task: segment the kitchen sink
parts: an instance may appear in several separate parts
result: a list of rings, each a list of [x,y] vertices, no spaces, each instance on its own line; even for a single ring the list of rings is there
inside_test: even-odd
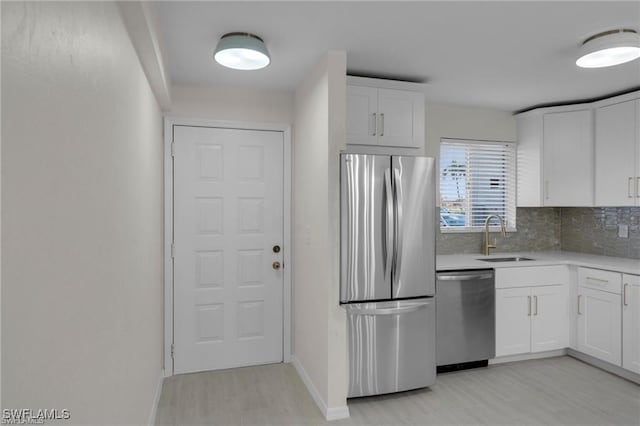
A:
[[[488,262],[512,262],[527,261],[531,261],[535,260],[535,259],[524,257],[502,257],[500,258],[492,258],[476,259],[478,260]]]

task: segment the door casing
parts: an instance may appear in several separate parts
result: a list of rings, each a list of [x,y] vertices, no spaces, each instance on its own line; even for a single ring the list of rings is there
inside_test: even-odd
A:
[[[173,125],[267,131],[278,131],[283,132],[284,147],[283,169],[283,247],[283,314],[283,362],[291,362],[292,344],[291,338],[292,322],[292,287],[293,255],[291,218],[292,214],[292,186],[291,174],[292,170],[291,133],[290,124],[278,124],[209,120],[174,117],[165,117],[164,124],[164,257],[164,355],[163,360],[164,376],[168,377],[174,374],[172,351],[174,336],[173,318],[174,308],[173,292],[174,280],[173,258],[172,249],[174,238],[173,214],[174,208],[173,192],[174,188],[172,143],[173,143]]]

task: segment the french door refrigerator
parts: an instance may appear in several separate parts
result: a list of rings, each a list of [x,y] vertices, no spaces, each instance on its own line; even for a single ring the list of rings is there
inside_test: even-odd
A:
[[[349,398],[388,393],[430,386],[435,382],[436,369],[435,326],[435,163],[433,158],[425,157],[352,154],[341,154],[341,280],[340,303],[346,308],[348,321],[349,375]]]

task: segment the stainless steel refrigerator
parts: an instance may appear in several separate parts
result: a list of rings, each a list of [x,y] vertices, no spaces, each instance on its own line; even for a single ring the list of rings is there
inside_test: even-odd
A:
[[[344,154],[341,157],[341,302],[347,311],[348,323],[349,373],[349,397],[383,394],[429,386],[435,382],[436,368],[435,331],[435,161],[428,157]]]

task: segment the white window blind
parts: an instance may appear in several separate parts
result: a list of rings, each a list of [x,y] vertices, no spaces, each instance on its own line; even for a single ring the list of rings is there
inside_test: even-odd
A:
[[[516,144],[511,142],[501,142],[442,139],[440,147],[440,224],[442,230],[471,230],[482,229],[487,215],[498,215],[502,217],[507,228],[514,230],[516,226],[516,199],[515,195],[516,173],[515,167],[516,155]],[[491,225],[499,225],[498,219],[492,219]]]

